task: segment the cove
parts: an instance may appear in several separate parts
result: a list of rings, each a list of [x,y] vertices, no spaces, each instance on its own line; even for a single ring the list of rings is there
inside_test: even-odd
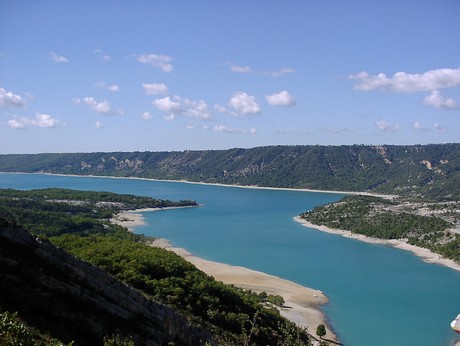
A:
[[[275,275],[324,292],[331,302],[323,308],[334,330],[345,345],[454,345],[457,336],[451,331],[449,323],[460,311],[460,272],[439,265],[427,264],[411,253],[382,245],[370,244],[307,228],[294,221],[293,217],[315,206],[340,199],[344,195],[327,193],[243,188],[144,180],[40,175],[34,174],[0,174],[0,188],[25,189],[55,187],[128,193],[175,200],[193,199],[202,204],[200,208],[169,210],[144,214],[149,225],[136,228],[136,232],[168,239],[176,246],[183,247],[198,256],[211,260],[241,266]]]

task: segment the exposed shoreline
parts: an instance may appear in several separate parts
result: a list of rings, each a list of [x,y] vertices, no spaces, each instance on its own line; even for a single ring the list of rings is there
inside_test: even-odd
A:
[[[338,341],[337,337],[333,332],[326,317],[320,307],[328,303],[328,299],[321,291],[299,285],[293,282],[272,275],[242,267],[207,260],[193,255],[185,249],[172,246],[168,240],[162,239],[156,239],[150,244],[153,246],[161,247],[174,252],[182,257],[210,276],[227,284],[232,284],[246,290],[251,290],[258,293],[264,291],[269,294],[282,296],[285,301],[285,306],[279,310],[281,315],[293,322],[302,327],[308,327],[309,332],[314,335],[316,328],[319,324],[325,324],[327,331],[325,338],[335,341]],[[145,219],[141,213],[143,212],[163,210],[167,208],[152,208],[148,209],[141,209],[119,213],[112,221],[133,231],[136,226],[146,225]]]
[[[454,261],[446,258],[425,248],[412,245],[402,240],[393,239],[389,240],[369,237],[360,234],[352,233],[353,232],[338,229],[334,229],[323,225],[316,225],[297,216],[293,219],[306,227],[329,233],[343,236],[349,238],[358,240],[369,243],[389,245],[396,248],[412,252],[417,256],[422,258],[424,262],[435,264],[443,265],[455,270],[460,271],[460,265]]]
[[[255,185],[246,185],[228,184],[218,183],[198,182],[186,180],[179,180],[161,179],[137,177],[134,176],[130,177],[125,177],[98,175],[90,175],[68,174],[57,173],[35,172],[32,173],[28,172],[0,172],[0,174],[35,174],[57,176],[85,177],[96,178],[122,179],[133,180],[155,181],[160,182],[165,182],[180,183],[215,186],[238,188],[258,189],[269,190],[291,191],[321,193],[353,195],[362,195],[379,197],[384,198],[391,198],[396,197],[396,195],[372,193],[373,192],[351,191],[321,190],[301,188],[291,188],[271,187],[267,187]]]

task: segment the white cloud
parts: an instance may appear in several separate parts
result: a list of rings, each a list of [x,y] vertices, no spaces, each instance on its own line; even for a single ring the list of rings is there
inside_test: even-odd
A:
[[[13,118],[15,119],[11,119],[8,121],[8,125],[13,128],[17,129],[21,129],[26,127],[26,122],[27,124],[28,119],[24,118]]]
[[[230,133],[230,134],[234,133],[243,134],[254,134],[257,132],[255,128],[252,128],[248,130],[247,129],[233,128],[223,125],[216,125],[213,127],[213,131],[216,132]]]
[[[400,129],[400,125],[398,124],[392,124],[386,121],[381,120],[376,122],[376,125],[379,130],[387,132],[396,132]]]
[[[13,128],[20,129],[30,126],[45,128],[52,128],[57,127],[60,123],[60,121],[47,114],[41,113],[36,114],[36,119],[32,119],[24,117],[16,117],[8,121],[8,125]]]
[[[230,68],[231,72],[238,73],[249,73],[253,72],[251,68],[248,66],[240,66],[232,64],[231,63]]]
[[[52,51],[51,51],[49,52],[48,53],[48,58],[53,61],[57,63],[67,63],[70,61],[67,58]]]
[[[441,132],[445,132],[448,130],[440,125],[441,124],[436,123],[432,126],[434,127],[436,131]]]
[[[208,120],[212,119],[212,116],[210,112],[209,113],[208,105],[202,100],[197,101],[185,99],[184,104],[188,109],[184,111],[184,115],[185,115],[198,119],[204,120]]]
[[[102,50],[100,49],[95,49],[93,52],[93,53],[98,55],[102,58],[101,59],[107,62],[111,60],[111,57],[108,55],[107,54],[101,55],[102,54]]]
[[[230,106],[237,111],[238,115],[244,116],[247,115],[254,115],[260,113],[261,109],[254,96],[252,96],[244,92],[238,91],[233,96],[229,101]]]
[[[147,110],[145,113],[144,111],[141,115],[141,118],[144,120],[149,120],[153,119],[153,117]]]
[[[422,125],[423,124],[419,121],[415,121],[417,122],[414,122],[413,127],[415,130],[422,131],[428,131],[428,129]]]
[[[231,128],[224,125],[215,125],[213,129],[213,131],[217,132],[234,133],[241,133],[242,131],[241,129]]]
[[[95,126],[98,130],[99,129],[105,128],[105,125],[101,122],[97,121],[96,123],[95,121]]]
[[[430,95],[425,97],[424,100],[424,104],[427,105],[432,106],[439,109],[456,109],[458,108],[458,104],[454,99],[450,98],[446,98],[443,96],[441,94],[438,90],[433,90]]]
[[[398,92],[408,92],[429,91],[443,88],[456,87],[460,86],[460,69],[453,69],[445,68],[443,69],[431,70],[421,74],[410,74],[403,72],[397,72],[391,78],[382,73],[372,76],[363,71],[355,75],[351,75],[347,78],[354,80],[359,81],[354,87],[354,89],[363,91],[378,90]]]
[[[25,101],[21,96],[14,94],[10,91],[6,91],[5,89],[1,88],[0,89],[0,106],[11,107],[9,106],[17,107],[21,107],[25,105]]]
[[[109,85],[104,82],[96,82],[95,85],[95,87],[106,90],[110,91],[115,92],[119,91],[119,86],[115,84]]]
[[[153,84],[144,83],[142,85],[146,94],[149,95],[167,94],[168,92],[168,88],[165,84],[159,83],[151,83]]]
[[[158,108],[158,109],[167,113],[165,117],[166,120],[174,120],[177,115],[183,115],[202,120],[208,120],[212,119],[212,115],[209,110],[208,106],[205,101],[201,100],[196,101],[194,100],[184,99],[178,96],[174,96],[172,99],[168,96],[163,98],[154,100],[152,104]]]
[[[84,104],[90,108],[90,110],[94,111],[101,114],[112,115],[121,115],[125,112],[121,109],[112,109],[108,101],[106,100],[100,102],[96,101],[93,97],[86,97],[82,99],[76,98],[78,99],[74,99],[75,104]]]
[[[172,57],[165,55],[149,54],[145,54],[137,57],[137,60],[142,63],[149,64],[155,67],[160,69],[164,72],[168,73],[173,71],[174,69],[171,63],[172,59]]]
[[[267,95],[266,98],[267,102],[272,106],[292,106],[296,104],[296,99],[285,90],[282,91],[271,95]]]
[[[56,127],[58,124],[59,126],[60,121],[54,118],[47,114],[37,114],[36,116],[37,120],[33,121],[34,126],[36,126],[45,128],[49,128]]]
[[[178,102],[172,101],[170,97],[168,96],[163,98],[152,101],[152,104],[158,108],[160,110],[165,112],[176,113],[180,111],[180,103]]]
[[[276,71],[256,71],[254,70],[250,67],[246,65],[247,66],[242,66],[232,63],[228,63],[230,66],[230,71],[234,73],[238,73],[247,74],[252,73],[268,77],[279,77],[288,74],[293,73],[295,70],[291,68],[287,67],[282,68]]]
[[[177,114],[181,112],[181,107],[179,102],[176,102],[172,100],[168,95],[167,97],[159,99],[152,101],[152,104],[158,108],[158,109],[167,113],[164,118],[166,119],[164,120],[173,120],[175,119]]]

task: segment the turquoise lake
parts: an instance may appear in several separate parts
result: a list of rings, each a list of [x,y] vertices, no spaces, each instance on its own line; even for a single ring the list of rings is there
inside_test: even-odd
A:
[[[204,206],[196,208],[170,210],[144,213],[148,225],[136,228],[136,232],[168,239],[176,246],[183,247],[198,256],[212,260],[245,267],[275,275],[324,292],[330,301],[323,309],[340,339],[346,346],[412,345],[441,346],[453,345],[459,338],[450,328],[450,322],[460,311],[460,272],[438,265],[424,263],[421,259],[409,252],[382,245],[369,244],[307,228],[294,221],[293,217],[315,206],[341,199],[342,194],[243,188],[132,179],[122,179],[1,173],[0,178],[0,188],[28,189],[54,187],[127,193],[174,200],[193,199]]]

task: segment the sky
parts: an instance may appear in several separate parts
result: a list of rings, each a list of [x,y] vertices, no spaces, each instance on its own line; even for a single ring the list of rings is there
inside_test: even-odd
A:
[[[186,1],[124,0],[0,0],[0,154],[16,153],[126,151],[170,151],[245,148],[272,145],[426,144],[460,142],[460,0],[390,0],[386,1],[358,0],[231,0]]]

